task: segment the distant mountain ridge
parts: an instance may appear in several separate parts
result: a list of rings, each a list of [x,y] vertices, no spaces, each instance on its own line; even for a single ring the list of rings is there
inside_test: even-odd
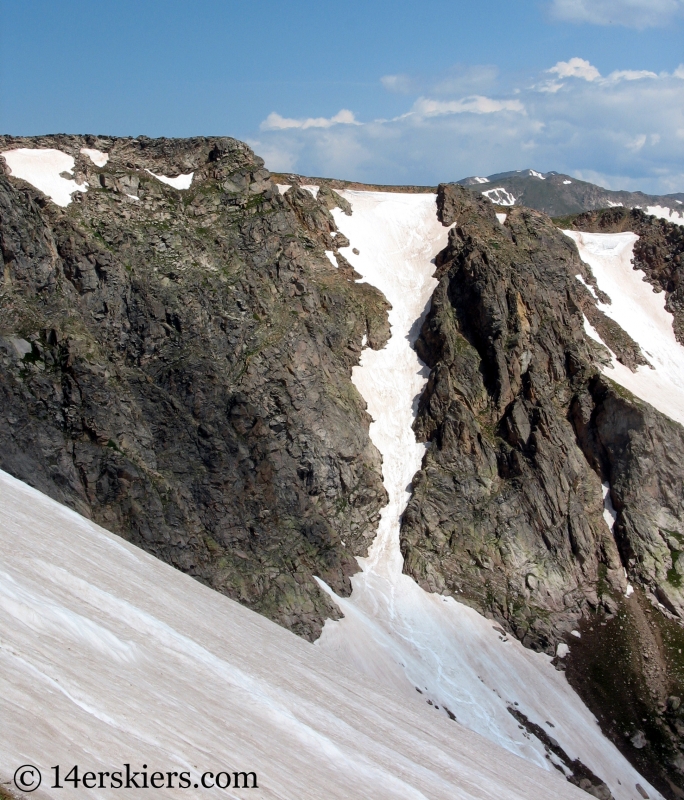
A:
[[[466,187],[475,193],[485,196],[497,205],[510,206],[516,205],[529,207],[556,217],[613,207],[639,208],[650,214],[684,225],[684,192],[665,195],[651,195],[641,192],[615,191],[553,171],[544,173],[530,169],[498,173],[486,177],[472,176],[454,182]]]

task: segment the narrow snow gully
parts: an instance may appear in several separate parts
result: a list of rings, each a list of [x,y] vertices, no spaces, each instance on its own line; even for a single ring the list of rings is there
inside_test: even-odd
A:
[[[409,499],[411,479],[420,466],[426,446],[416,442],[411,426],[429,373],[412,349],[435,286],[433,257],[447,244],[447,230],[437,221],[435,195],[343,191],[342,195],[353,205],[351,218],[335,210],[336,224],[352,243],[341,251],[365,280],[380,289],[391,303],[392,336],[383,351],[364,350],[352,377],[373,418],[369,435],[382,454],[384,482],[390,498],[367,558],[359,559],[362,569],[353,579],[353,593],[342,599],[321,583],[344,614],[343,620],[327,622],[317,646],[336,660],[374,678],[406,702],[432,705],[435,715],[444,715],[522,757],[549,770],[568,770],[520,721],[523,717],[545,730],[561,747],[570,761],[578,759],[608,785],[615,800],[639,800],[638,782],[652,798],[660,797],[602,734],[596,720],[545,655],[529,651],[475,611],[451,598],[427,593],[403,572],[399,541],[400,518]]]

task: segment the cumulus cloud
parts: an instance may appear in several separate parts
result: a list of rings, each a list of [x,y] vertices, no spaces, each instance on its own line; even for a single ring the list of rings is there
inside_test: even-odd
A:
[[[559,78],[565,78],[574,77],[583,79],[590,82],[596,80],[601,77],[599,70],[589,62],[581,58],[575,57],[566,62],[558,62],[555,66],[548,70],[549,73],[558,75]]]
[[[273,111],[261,124],[261,130],[276,130],[299,129],[305,130],[311,128],[329,128],[335,125],[343,124],[346,125],[356,125],[360,124],[355,118],[354,113],[346,109],[342,109],[335,116],[328,118],[323,117],[302,119],[286,118]]]
[[[428,98],[419,98],[414,105],[413,112],[423,117],[440,116],[438,115],[471,113],[478,114],[491,114],[505,111],[519,113],[524,113],[525,109],[523,104],[517,99],[498,100],[478,95],[452,101],[435,100]]]
[[[577,23],[587,23],[601,25],[608,25],[612,24],[641,29],[649,27],[655,27],[666,24],[684,11],[684,0],[552,0],[551,12],[554,17],[560,20]]]
[[[646,70],[619,69],[604,77],[592,63],[578,57],[555,64],[541,74],[521,76],[514,87],[493,86],[486,94],[468,92],[440,95],[433,91],[443,76],[422,82],[426,88],[416,100],[407,99],[405,112],[389,120],[356,119],[353,115],[292,120],[273,114],[263,123],[257,153],[273,152],[273,164],[287,164],[290,171],[370,182],[433,185],[441,181],[529,167],[542,171],[556,170],[576,175],[602,175],[611,186],[662,193],[684,190],[684,65],[660,74]]]

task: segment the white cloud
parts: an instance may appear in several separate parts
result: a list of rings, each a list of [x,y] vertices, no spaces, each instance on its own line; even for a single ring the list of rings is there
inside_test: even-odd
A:
[[[619,25],[641,29],[651,27],[655,27],[666,24],[684,10],[684,0],[551,0],[551,14],[558,19],[569,22],[605,25]]]
[[[643,70],[621,70],[610,73],[606,80],[616,82],[622,80],[633,81],[647,79],[657,79],[658,75],[654,72]]]
[[[341,124],[348,125],[357,125],[361,124],[355,118],[354,113],[346,109],[342,109],[337,114],[330,118],[323,117],[300,119],[286,118],[273,111],[260,126],[261,130],[276,130],[299,129],[305,130],[311,128],[329,128],[335,125]]]
[[[441,115],[471,113],[478,114],[488,114],[509,111],[507,112],[524,113],[525,109],[523,104],[518,100],[499,100],[477,95],[458,100],[450,101],[443,101],[426,98],[419,98],[414,105],[413,112],[423,117],[429,117]]]
[[[581,58],[575,57],[566,62],[558,62],[555,66],[548,70],[549,73],[558,75],[560,79],[574,77],[583,79],[590,82],[599,79],[601,76],[599,70],[588,61]]]
[[[265,156],[268,166],[287,164],[286,170],[377,183],[435,184],[441,181],[531,167],[543,172],[551,170],[577,175],[602,175],[603,185],[661,193],[684,190],[684,66],[658,74],[645,70],[617,70],[604,78],[590,62],[577,58],[561,62],[542,74],[522,76],[505,91],[495,81],[491,92],[468,92],[440,95],[433,91],[444,76],[423,80],[427,90],[416,101],[407,99],[404,113],[387,120],[358,121],[350,114],[351,125],[323,118],[324,124],[312,124],[305,119],[290,120],[272,115],[262,127],[257,152]]]

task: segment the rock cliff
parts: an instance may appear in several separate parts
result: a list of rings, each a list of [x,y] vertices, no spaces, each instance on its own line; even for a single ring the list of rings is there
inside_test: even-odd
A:
[[[437,259],[439,284],[416,347],[431,371],[415,425],[417,437],[430,445],[403,520],[401,538],[406,572],[431,591],[447,593],[487,614],[529,646],[555,655],[558,644],[570,644],[570,657],[557,659],[619,747],[663,790],[673,795],[668,780],[682,787],[680,722],[667,702],[683,688],[679,648],[684,644],[681,626],[672,621],[684,619],[679,562],[684,520],[684,429],[601,374],[602,349],[584,334],[582,310],[597,303],[575,275],[594,280],[573,245],[543,213],[513,207],[502,226],[489,202],[454,184],[439,188],[439,212],[444,225],[452,225],[448,246]],[[632,368],[643,361],[638,347],[619,327],[612,336],[623,341],[623,358]],[[604,676],[618,663],[635,681],[606,691]],[[617,517],[613,532],[604,519],[602,483],[608,486]],[[629,739],[645,726],[641,718],[649,720],[648,749],[636,748]],[[632,635],[622,637],[619,659],[612,651],[625,626],[618,620],[628,620]],[[660,619],[648,628],[649,598]],[[666,637],[657,626],[669,625]],[[627,580],[639,588],[632,595]],[[591,636],[605,627],[606,636]]]
[[[387,302],[373,287],[353,282],[348,264],[335,269],[324,251],[335,252],[332,191],[320,200],[297,187],[282,195],[259,159],[243,144],[231,139],[162,140],[55,136],[26,139],[0,138],[0,152],[24,147],[57,149],[75,158],[75,182],[89,187],[63,209],[6,169],[0,176],[0,239],[4,276],[0,292],[0,467],[186,572],[310,639],[316,637],[324,619],[338,614],[312,579],[317,574],[342,594],[349,594],[356,555],[365,554],[385,499],[379,454],[369,440],[366,407],[349,379],[365,334],[372,347],[382,347],[388,335]],[[179,190],[156,179],[194,172],[189,189]],[[105,151],[110,158],[99,168],[81,149]]]

